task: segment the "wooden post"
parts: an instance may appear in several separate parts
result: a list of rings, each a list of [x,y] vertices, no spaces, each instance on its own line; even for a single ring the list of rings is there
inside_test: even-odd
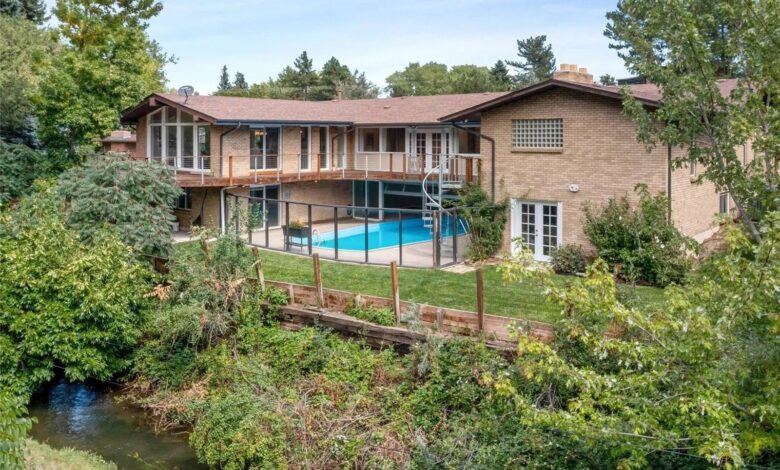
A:
[[[391,178],[392,180],[394,175],[393,164],[393,153],[390,153],[389,156],[389,167]]]
[[[320,261],[319,254],[315,253],[313,256],[314,276],[318,307],[323,308],[325,307],[323,288],[321,274]]]
[[[255,259],[255,269],[258,280],[260,287],[264,290],[266,289],[264,275],[262,267],[262,262],[259,256],[259,251],[257,247],[253,247],[252,252]]]
[[[390,265],[391,271],[391,282],[392,290],[393,308],[395,319],[396,325],[400,325],[400,318],[401,314],[400,309],[400,295],[399,290],[398,271],[396,262],[392,261]]]
[[[475,271],[476,275],[476,281],[477,303],[477,316],[478,329],[480,333],[483,332],[484,326],[484,295],[483,274],[481,268],[479,268]]]
[[[233,156],[229,155],[228,159],[229,161],[228,176],[229,186],[233,186]]]

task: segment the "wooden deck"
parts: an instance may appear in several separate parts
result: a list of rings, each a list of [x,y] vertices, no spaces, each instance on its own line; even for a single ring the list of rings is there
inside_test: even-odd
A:
[[[186,188],[195,187],[216,187],[243,186],[259,184],[329,181],[334,180],[408,180],[421,181],[425,175],[408,173],[383,171],[337,170],[324,170],[319,172],[314,171],[297,173],[278,173],[274,171],[258,171],[248,175],[222,177],[193,172],[176,172],[175,179],[178,186]]]

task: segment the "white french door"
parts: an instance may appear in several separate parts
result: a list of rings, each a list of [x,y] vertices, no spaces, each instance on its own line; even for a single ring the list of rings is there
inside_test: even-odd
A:
[[[430,171],[439,165],[441,155],[445,155],[449,153],[450,139],[449,131],[442,129],[418,129],[415,134],[415,153],[418,157],[423,158],[425,172]]]
[[[521,240],[524,245],[533,251],[535,259],[541,261],[549,261],[552,250],[562,244],[562,208],[560,203],[546,203],[513,199],[512,204],[511,225],[512,251],[516,250],[515,240]]]

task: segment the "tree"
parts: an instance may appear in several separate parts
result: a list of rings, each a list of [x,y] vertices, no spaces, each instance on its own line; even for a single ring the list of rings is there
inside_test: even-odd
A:
[[[318,84],[319,77],[316,71],[313,67],[313,62],[309,57],[305,50],[294,60],[293,66],[285,67],[279,75],[277,79],[278,86],[289,90],[290,97],[294,99],[309,100],[314,87]]]
[[[346,86],[344,90],[344,97],[348,99],[364,99],[377,98],[380,90],[378,86],[366,78],[365,73],[360,72],[356,69],[352,74],[352,82]]]
[[[25,468],[24,461],[24,439],[32,425],[32,421],[26,417],[27,411],[21,398],[13,395],[6,390],[0,390],[0,466],[5,469],[12,470],[21,470]]]
[[[43,0],[0,0],[0,16],[7,16],[15,18],[21,18],[32,22],[36,24],[41,24],[46,18],[46,8]]]
[[[780,345],[777,339],[778,326],[776,285],[780,280],[780,214],[773,212],[763,223],[764,240],[758,245],[749,243],[743,232],[728,228],[729,251],[706,260],[688,287],[667,289],[668,302],[641,310],[622,304],[615,282],[605,262],[598,260],[588,268],[585,279],[573,279],[564,286],[550,278],[548,267],[533,262],[530,250],[521,250],[502,266],[506,282],[539,280],[560,310],[554,341],[547,345],[528,335],[520,334],[516,363],[521,377],[486,377],[543,447],[554,444],[563,454],[580,452],[603,459],[598,467],[621,468],[694,468],[754,465],[776,467],[779,461],[777,432],[780,427],[780,394],[775,386],[780,378]]]
[[[235,77],[233,84],[233,88],[237,90],[246,90],[250,87],[249,86],[245,79],[244,74],[240,72],[236,72]]]
[[[604,74],[599,77],[599,83],[606,86],[613,86],[617,84],[615,77],[614,77],[609,74]]]
[[[501,89],[500,85],[495,80],[489,68],[480,66],[472,65],[458,65],[451,68],[448,74],[449,82],[448,93],[475,93],[489,91],[496,91]]]
[[[229,76],[227,66],[223,65],[217,90],[217,94],[220,94],[220,92],[224,92],[230,90],[232,87]]]
[[[776,97],[780,95],[780,56],[776,53],[780,40],[780,6],[772,1],[734,3],[717,0],[691,0],[658,8],[656,4],[634,0],[623,0],[617,10],[609,13],[606,34],[630,71],[657,85],[662,95],[662,106],[652,112],[627,94],[623,107],[639,126],[638,137],[649,147],[660,144],[682,147],[686,151],[673,162],[678,167],[696,162],[704,169],[702,177],[714,183],[718,190],[728,192],[736,204],[743,224],[755,242],[762,238],[757,222],[767,213],[780,207],[778,188],[780,156],[780,110]],[[735,89],[725,97],[717,80],[736,71],[739,78]],[[743,146],[751,146],[756,156],[751,162],[742,162]]]
[[[505,64],[502,60],[498,60],[490,70],[490,73],[493,80],[501,90],[507,90],[511,88],[512,84],[512,79],[509,73],[509,71]]]
[[[546,43],[547,39],[546,35],[534,36],[521,40],[517,40],[517,56],[522,60],[516,61],[507,60],[506,64],[516,69],[514,80],[517,85],[523,86],[532,84],[550,78],[555,71],[556,66],[556,62],[551,45]]]
[[[35,179],[48,177],[50,170],[50,163],[42,153],[21,144],[6,144],[0,140],[0,206],[25,194],[29,193],[32,189],[32,184]]]
[[[8,142],[23,143],[29,146],[37,146],[34,131],[33,109],[29,97],[38,81],[37,65],[42,58],[53,52],[55,44],[51,34],[40,30],[31,22],[21,18],[13,18],[0,15],[0,61],[3,65],[0,70],[0,139]]]
[[[52,187],[41,185],[36,193],[25,197],[15,209],[0,213],[0,354],[0,389],[25,398],[40,385],[54,377],[55,367],[61,368],[68,380],[107,379],[127,365],[129,349],[136,344],[144,318],[144,295],[148,288],[146,268],[134,261],[131,250],[113,233],[97,229],[91,241],[84,242],[77,232],[69,229],[64,219],[64,204]]]
[[[340,90],[343,94],[346,89],[354,83],[354,78],[351,71],[346,65],[342,65],[336,57],[331,57],[323,66],[319,76],[320,78],[318,87],[316,91],[313,95],[315,99],[334,99]]]
[[[434,62],[430,62],[422,65],[416,62],[410,64],[402,71],[395,72],[386,78],[387,85],[386,89],[392,97],[401,96],[432,95],[445,94],[449,92],[449,86],[448,67],[444,64]]]
[[[59,180],[57,191],[68,203],[67,218],[68,226],[74,229],[87,241],[91,241],[107,227],[118,234],[129,245],[141,254],[164,256],[168,254],[172,232],[170,222],[174,220],[171,207],[181,192],[175,185],[171,172],[166,166],[144,161],[131,160],[122,154],[91,157],[86,162],[63,173]]]
[[[33,99],[39,123],[39,137],[48,148],[65,150],[72,156],[94,149],[98,139],[118,126],[120,112],[152,92],[164,89],[163,66],[174,59],[163,53],[156,42],[150,40],[146,32],[147,21],[160,12],[162,5],[149,0],[126,0],[120,1],[58,0],[54,12],[59,22],[58,33],[64,45],[45,64]]]

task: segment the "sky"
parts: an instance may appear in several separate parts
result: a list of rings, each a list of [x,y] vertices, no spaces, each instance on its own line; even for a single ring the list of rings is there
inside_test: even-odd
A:
[[[151,37],[160,43],[164,51],[177,57],[177,63],[166,66],[168,88],[191,84],[201,95],[215,92],[222,66],[227,65],[231,78],[236,71],[242,72],[250,84],[275,76],[285,66],[291,63],[305,49],[318,69],[333,55],[349,67],[364,72],[369,80],[383,87],[387,76],[413,62],[434,61],[451,65],[470,64],[492,66],[497,60],[516,59],[516,40],[542,34],[546,34],[558,63],[574,63],[587,68],[596,77],[608,73],[619,78],[629,76],[603,33],[606,23],[605,14],[615,8],[617,0],[560,0],[556,1],[496,0],[284,0],[280,1],[254,0],[162,0],[164,8],[161,14],[151,20],[148,31]]]

